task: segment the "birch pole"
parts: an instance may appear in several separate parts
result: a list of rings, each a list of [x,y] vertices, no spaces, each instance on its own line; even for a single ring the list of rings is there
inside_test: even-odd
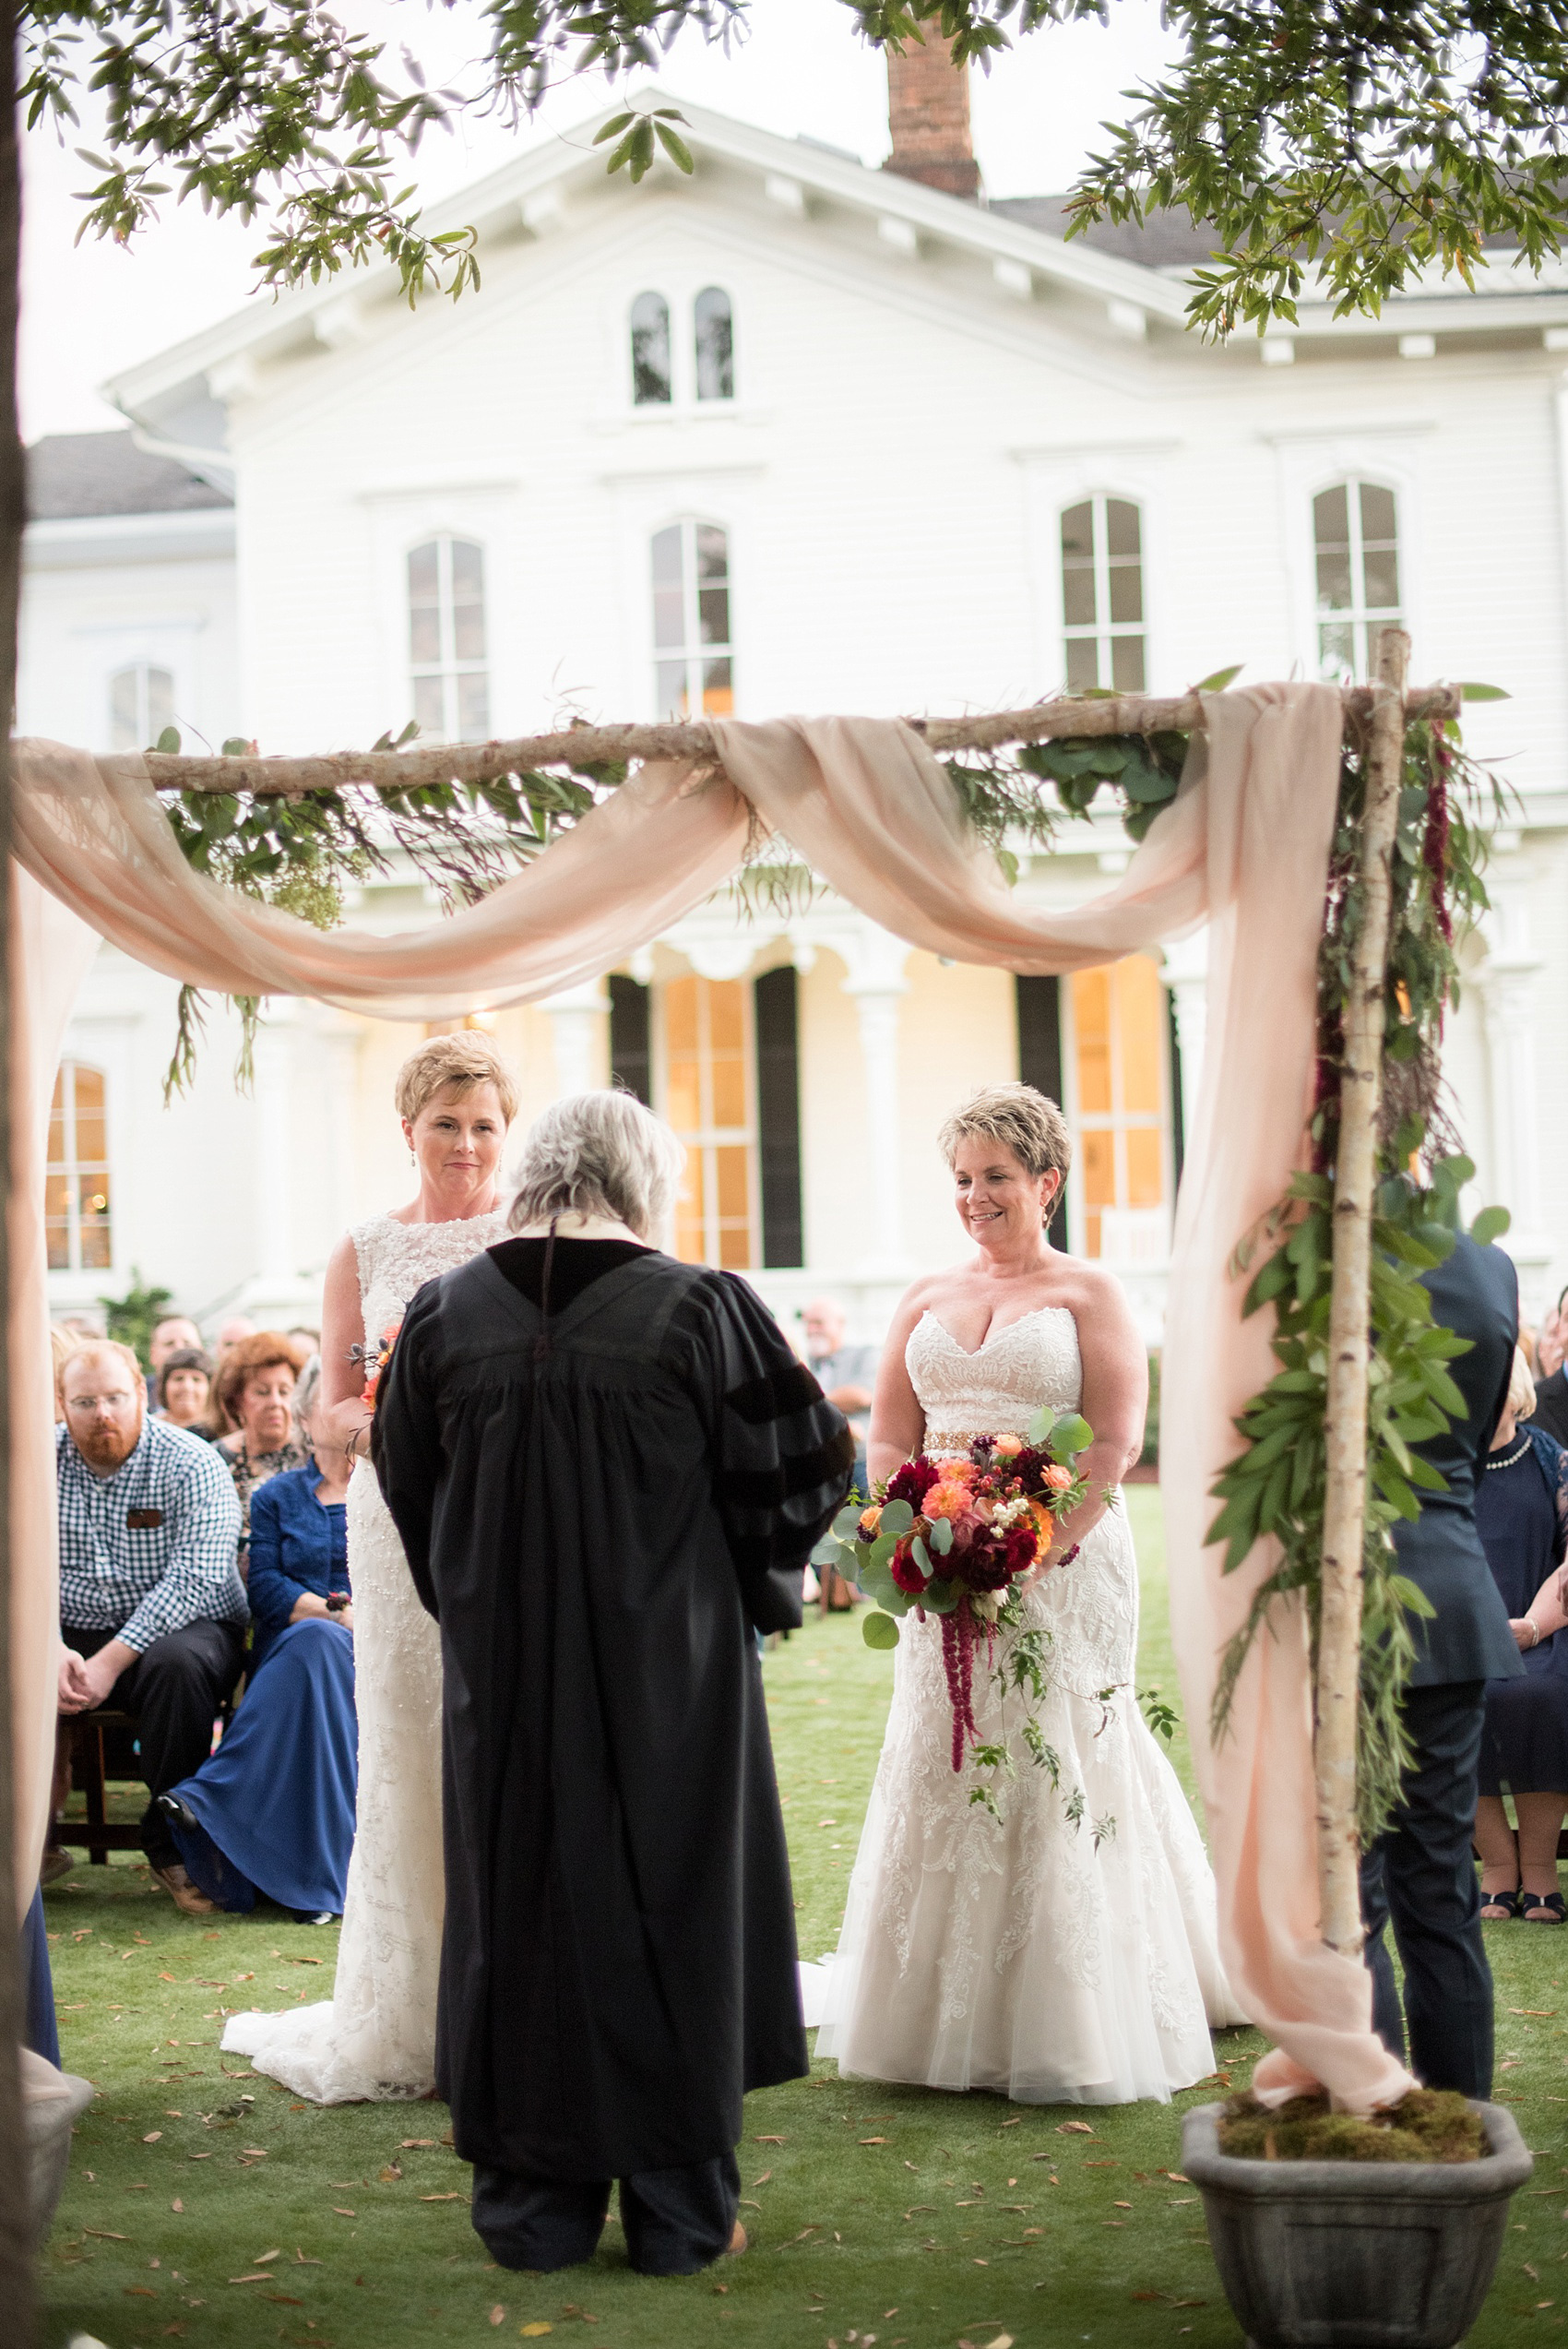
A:
[[[1401,786],[1405,722],[1404,686],[1411,639],[1400,629],[1381,631],[1367,762],[1359,874],[1362,925],[1353,948],[1345,1040],[1335,1187],[1329,1362],[1326,1405],[1326,1473],[1316,1694],[1315,1778],[1322,1938],[1332,1949],[1354,1956],[1362,1946],[1357,1820],[1357,1755],[1366,1496],[1371,1253],[1391,902],[1391,866]]]

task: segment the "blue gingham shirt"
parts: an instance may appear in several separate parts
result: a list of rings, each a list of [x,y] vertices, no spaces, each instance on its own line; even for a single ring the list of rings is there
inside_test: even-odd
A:
[[[241,1512],[232,1476],[211,1445],[184,1430],[148,1416],[136,1448],[115,1473],[101,1479],[86,1464],[65,1425],[55,1428],[60,1546],[61,1624],[71,1628],[111,1630],[139,1654],[163,1636],[200,1619],[245,1622],[248,1604],[236,1563]]]

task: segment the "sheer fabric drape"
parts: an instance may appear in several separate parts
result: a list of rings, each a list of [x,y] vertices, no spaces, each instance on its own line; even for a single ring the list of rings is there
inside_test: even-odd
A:
[[[787,839],[827,884],[889,930],[928,951],[1021,972],[1054,973],[1112,959],[1210,923],[1208,1046],[1177,1215],[1165,1354],[1162,1452],[1177,1651],[1218,1883],[1224,1961],[1242,2005],[1279,2045],[1259,2074],[1278,2087],[1310,2072],[1352,2108],[1391,2100],[1409,2083],[1371,2033],[1369,1976],[1318,1939],[1307,1645],[1300,1610],[1281,1609],[1243,1674],[1225,1745],[1214,1750],[1206,1735],[1218,1657],[1275,1559],[1265,1544],[1230,1578],[1204,1541],[1211,1479],[1235,1447],[1230,1419],[1270,1372],[1266,1318],[1244,1323],[1226,1262],[1238,1238],[1278,1198],[1300,1158],[1313,1071],[1315,972],[1340,752],[1340,698],[1326,686],[1278,686],[1205,698],[1208,722],[1178,799],[1157,821],[1114,888],[1071,912],[1040,912],[1007,888],[966,829],[947,776],[915,731],[899,721],[830,718],[716,723],[725,773],[715,778],[678,766],[649,766],[531,866],[465,913],[390,937],[345,929],[327,934],[205,882],[184,866],[138,758],[101,759],[40,741],[17,745],[17,853],[32,876],[102,936],[171,976],[236,993],[300,993],[386,1018],[431,1018],[539,996],[602,972],[656,936],[721,882],[743,854],[751,812]],[[50,1485],[47,1349],[18,1389],[18,1506],[29,1485],[35,1520]],[[53,1708],[53,1675],[30,1687],[20,1734],[39,1748],[41,1711]],[[14,1210],[14,1245],[31,1250],[42,1294],[42,1218]]]

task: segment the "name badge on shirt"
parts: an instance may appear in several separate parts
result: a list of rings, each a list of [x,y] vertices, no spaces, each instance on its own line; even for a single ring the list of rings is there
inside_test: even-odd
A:
[[[156,1530],[164,1524],[164,1514],[161,1508],[154,1507],[129,1509],[126,1514],[126,1527],[130,1531]]]

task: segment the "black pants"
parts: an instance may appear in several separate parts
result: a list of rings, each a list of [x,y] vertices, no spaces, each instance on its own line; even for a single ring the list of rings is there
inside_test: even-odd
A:
[[[215,1712],[234,1688],[243,1661],[244,1626],[200,1618],[154,1641],[117,1679],[104,1704],[137,1715],[141,1774],[153,1798],[192,1774],[209,1755]],[[162,1813],[150,1801],[141,1818],[142,1845],[151,1866],[166,1866],[178,1861],[179,1854]],[[63,1625],[62,1637],[67,1646],[89,1658],[118,1635],[110,1629],[78,1629]]]
[[[1373,1977],[1373,2026],[1389,2051],[1405,2061],[1405,2025],[1408,2026],[1409,2065],[1424,2086],[1490,2097],[1494,2052],[1492,1981],[1483,1942],[1472,1841],[1486,1683],[1479,1680],[1411,1689],[1406,1698],[1405,1721],[1416,1752],[1400,1812],[1362,1862],[1360,1877],[1366,1961]],[[1403,2016],[1384,1932],[1390,1921],[1405,1975]]]
[[[638,2173],[620,2179],[620,2211],[630,2264],[639,2273],[667,2276],[693,2273],[719,2258],[730,2245],[738,2208],[740,2176],[736,2156],[731,2153],[683,2167]],[[608,2210],[611,2180],[586,2183],[552,2181],[481,2164],[475,2167],[471,2224],[497,2262],[505,2268],[546,2271],[586,2261],[594,2254]]]

